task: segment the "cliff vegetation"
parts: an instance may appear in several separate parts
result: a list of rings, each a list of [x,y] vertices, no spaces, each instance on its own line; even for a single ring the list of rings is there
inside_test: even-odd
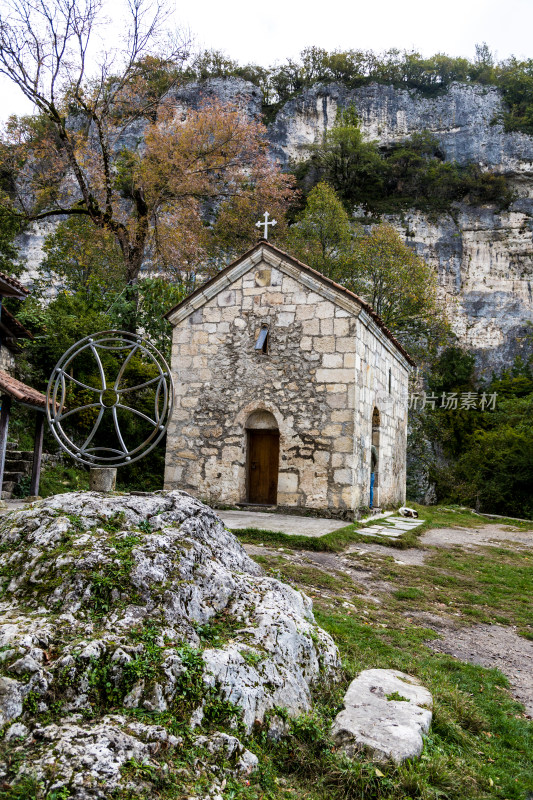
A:
[[[184,71],[186,77],[203,80],[212,77],[240,77],[257,85],[263,93],[265,113],[269,119],[289,100],[316,84],[338,83],[350,89],[377,83],[420,92],[426,96],[434,96],[447,90],[453,82],[497,87],[502,93],[506,106],[501,118],[506,130],[533,134],[533,59],[519,59],[514,57],[498,62],[485,43],[476,46],[476,54],[473,60],[439,53],[426,58],[416,51],[392,49],[380,54],[372,51],[356,50],[329,52],[321,47],[308,47],[303,50],[299,60],[288,59],[285,63],[267,68],[252,64],[241,65],[220,51],[206,51],[194,58]]]

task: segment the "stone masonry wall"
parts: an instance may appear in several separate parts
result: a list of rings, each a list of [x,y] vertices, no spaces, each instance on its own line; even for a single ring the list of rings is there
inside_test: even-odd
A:
[[[387,339],[370,319],[361,321],[361,308],[345,309],[287,273],[286,264],[273,265],[264,258],[176,325],[173,336],[172,366],[176,387],[176,405],[168,433],[165,487],[185,489],[209,501],[233,503],[246,501],[246,422],[251,413],[262,408],[274,415],[280,432],[278,504],[297,507],[351,509],[368,503],[371,419],[376,393],[387,391],[389,367],[395,389],[403,394],[406,407],[407,368]],[[406,408],[398,416],[396,404],[390,404],[390,411],[382,414],[383,497],[394,503],[404,499]],[[267,354],[253,350],[262,324],[269,325],[269,348]]]
[[[408,387],[408,373],[406,367],[390,353],[389,342],[381,332],[377,330],[363,310],[358,319],[356,342],[356,401],[354,461],[354,491],[353,508],[369,504],[370,447],[373,439],[378,451],[378,460],[374,493],[374,506],[397,506],[405,503]],[[372,434],[372,413],[375,406],[378,410],[380,417],[379,429]],[[389,369],[390,373],[390,392],[389,387]]]
[[[3,344],[0,348],[0,369],[10,374],[13,374],[15,366],[15,359],[11,351]]]

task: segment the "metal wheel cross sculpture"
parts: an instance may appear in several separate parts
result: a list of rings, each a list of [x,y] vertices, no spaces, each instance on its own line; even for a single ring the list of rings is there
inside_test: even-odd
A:
[[[138,335],[118,330],[110,330],[96,333],[79,341],[65,353],[54,368],[47,389],[47,415],[50,428],[61,447],[77,461],[92,467],[115,467],[128,465],[148,454],[160,441],[165,433],[172,413],[174,392],[170,370],[163,356],[153,345]],[[93,370],[94,378],[87,384],[74,376],[82,365],[85,374]]]

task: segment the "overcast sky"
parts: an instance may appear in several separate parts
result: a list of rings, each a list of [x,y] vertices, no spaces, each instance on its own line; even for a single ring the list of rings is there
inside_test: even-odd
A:
[[[371,49],[379,51],[394,47],[401,49],[415,49],[427,56],[437,52],[473,58],[476,43],[486,42],[500,60],[512,55],[522,58],[533,57],[531,34],[533,27],[533,0],[449,0],[439,3],[422,0],[350,0],[308,0],[305,4],[287,0],[191,0],[185,5],[176,4],[177,19],[192,32],[198,47],[223,50],[232,58],[243,63],[254,62],[265,66],[296,57],[305,46],[314,45],[328,49]],[[7,80],[0,78],[0,119],[6,119],[11,113],[27,113],[32,109]],[[109,25],[110,40],[117,36],[118,26]],[[117,5],[112,0],[106,0],[110,11]]]

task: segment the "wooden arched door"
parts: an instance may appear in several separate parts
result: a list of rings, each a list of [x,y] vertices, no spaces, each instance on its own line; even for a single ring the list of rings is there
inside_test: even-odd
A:
[[[262,505],[276,505],[277,501],[279,462],[279,431],[274,417],[269,412],[261,411],[251,415],[247,423],[247,458],[248,468],[247,491],[247,502]]]

